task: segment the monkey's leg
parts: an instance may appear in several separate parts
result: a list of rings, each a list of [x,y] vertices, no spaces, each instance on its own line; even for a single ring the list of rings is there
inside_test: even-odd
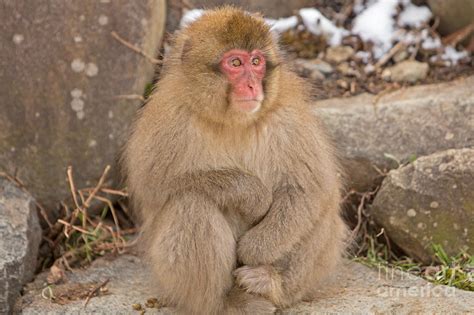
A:
[[[311,298],[324,281],[331,277],[340,261],[342,252],[345,244],[344,239],[346,229],[340,217],[326,218],[327,222],[322,222],[320,230],[316,230],[299,244],[284,258],[271,265],[249,266],[244,266],[234,271],[237,283],[251,293],[265,296],[280,308],[288,307],[306,298]],[[330,238],[326,235],[334,235]]]
[[[306,257],[306,259],[300,259],[301,257],[292,256],[287,263],[284,269],[273,265],[249,266],[243,266],[234,271],[237,283],[249,293],[263,296],[267,298],[280,308],[288,307],[301,300],[306,293],[306,285],[309,281],[308,276],[310,276],[309,270],[314,264],[311,257]],[[299,255],[303,253],[298,251],[299,256],[311,256],[313,255]]]
[[[273,201],[269,211],[262,220],[262,221],[248,231],[239,239],[237,252],[239,260],[245,265],[257,266],[260,265],[269,265],[282,258],[306,235],[307,235],[313,230],[316,219],[322,212],[317,208],[307,199],[303,190],[295,185],[286,185],[276,190],[273,194]]]
[[[228,305],[228,294],[233,284],[232,271],[236,265],[235,241],[231,228],[215,203],[202,195],[190,192],[175,195],[166,203],[160,216],[156,217],[155,226],[151,225],[147,226],[144,232],[146,237],[151,239],[150,257],[162,297],[177,307],[178,311],[185,314],[221,314],[226,313],[244,314],[244,308],[238,313],[239,308]],[[253,297],[245,300],[248,305],[252,305],[253,301],[259,305],[265,300],[267,307],[274,307],[270,302],[261,297]],[[228,313],[225,308],[230,308]]]

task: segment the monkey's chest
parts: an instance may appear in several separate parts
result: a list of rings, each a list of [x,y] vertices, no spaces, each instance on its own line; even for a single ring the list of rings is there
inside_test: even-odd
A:
[[[257,176],[264,182],[269,184],[271,180],[272,167],[275,163],[271,158],[271,156],[265,150],[259,151],[260,148],[252,146],[244,146],[239,148],[239,147],[228,148],[224,147],[220,148],[208,148],[209,156],[202,162],[205,169],[220,169],[224,168],[239,169]],[[203,156],[207,155],[203,151]]]

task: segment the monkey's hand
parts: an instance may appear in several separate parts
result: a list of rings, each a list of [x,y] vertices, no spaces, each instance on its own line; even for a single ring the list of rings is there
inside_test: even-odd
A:
[[[270,208],[272,201],[272,196],[270,192],[258,177],[246,173],[242,173],[238,188],[235,192],[229,195],[229,199],[234,206],[243,218],[243,220],[252,225],[260,221],[266,215]]]
[[[282,290],[281,285],[281,277],[275,269],[271,266],[259,266],[255,267],[243,266],[233,271],[237,285],[238,285],[249,293],[261,295],[273,301],[274,301],[276,296],[279,296]]]
[[[243,235],[238,242],[237,249],[237,253],[239,261],[246,265],[252,266],[269,265],[281,258],[287,253],[306,235],[312,230],[316,214],[314,210],[315,206],[310,204],[306,198],[304,192],[292,186],[284,186],[274,192],[274,198],[270,209],[262,221]]]
[[[239,261],[245,265],[254,266],[270,264],[276,261],[280,257],[273,255],[273,251],[269,248],[276,246],[274,245],[271,239],[272,237],[271,233],[267,235],[264,233],[262,233],[256,229],[261,223],[255,227],[250,230],[243,235],[238,242],[237,249],[237,254]]]

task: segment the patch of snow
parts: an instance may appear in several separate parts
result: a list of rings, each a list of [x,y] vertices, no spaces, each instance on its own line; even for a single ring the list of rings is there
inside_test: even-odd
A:
[[[353,12],[357,15],[362,12],[365,8],[363,1],[364,0],[355,0],[353,7]]]
[[[458,61],[468,56],[468,52],[466,51],[458,51],[452,46],[446,46],[442,55],[441,54],[441,59],[447,61],[452,62],[450,63],[454,65],[458,63]]]
[[[321,14],[317,9],[313,8],[304,8],[299,10],[299,14],[302,19],[304,24],[308,31],[316,35],[323,35],[328,37],[328,41],[331,46],[335,46],[340,45],[343,37],[348,34],[347,30],[337,27],[334,23]]]
[[[180,22],[180,28],[184,28],[201,17],[204,14],[205,10],[201,9],[194,9],[186,11],[182,18]]]
[[[278,33],[282,33],[288,30],[296,27],[298,23],[298,19],[295,15],[287,18],[281,18],[277,20],[273,19],[265,19],[266,23],[270,25],[272,30]]]
[[[428,37],[422,41],[422,48],[426,50],[433,50],[438,48],[442,46],[441,40],[438,38]]]
[[[375,66],[372,64],[367,64],[364,68],[364,72],[367,74],[373,73],[375,70]]]
[[[363,63],[366,64],[368,63],[370,57],[370,53],[369,52],[360,50],[361,51],[357,51],[355,55],[358,59],[362,60]]]
[[[404,31],[399,34],[397,34],[396,38],[401,41],[408,45],[415,44],[417,44],[421,39],[423,37],[418,34],[411,32],[406,32]]]
[[[399,14],[398,24],[402,26],[414,27],[416,28],[421,26],[432,18],[432,14],[429,8],[425,6],[418,6],[414,5],[410,2],[406,4],[406,5],[403,11]]]
[[[377,0],[355,18],[352,32],[360,36],[365,41],[371,41],[374,45],[373,51],[375,59],[379,58],[392,47],[392,45],[394,34],[394,28],[395,24],[394,17],[397,11],[398,0]]]

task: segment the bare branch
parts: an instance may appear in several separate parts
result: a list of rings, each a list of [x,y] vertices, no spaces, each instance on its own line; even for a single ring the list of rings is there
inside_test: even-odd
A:
[[[162,64],[162,61],[151,56],[146,53],[138,47],[137,46],[132,44],[121,37],[114,31],[112,31],[111,34],[115,39],[125,46],[132,50],[141,55],[151,62],[153,64]]]

